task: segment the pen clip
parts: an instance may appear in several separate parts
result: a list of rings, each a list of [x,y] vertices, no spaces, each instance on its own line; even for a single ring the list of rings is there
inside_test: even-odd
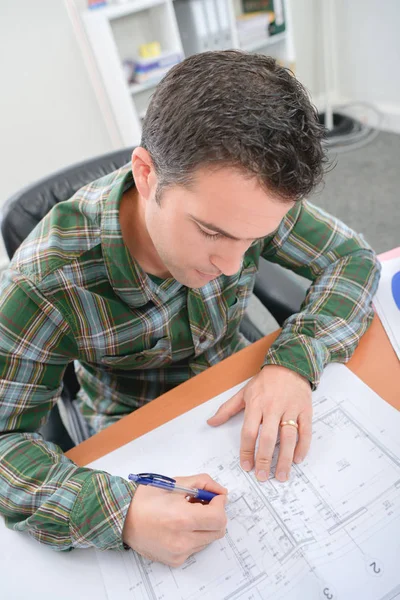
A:
[[[137,482],[140,483],[140,480],[146,480],[157,481],[165,483],[176,483],[176,480],[172,478],[158,474],[152,473],[139,473],[137,476]]]

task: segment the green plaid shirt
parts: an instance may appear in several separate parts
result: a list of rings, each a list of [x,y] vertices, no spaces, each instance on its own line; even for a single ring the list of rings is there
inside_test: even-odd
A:
[[[173,279],[159,280],[149,277],[130,256],[123,242],[119,221],[119,203],[124,191],[134,184],[129,165],[80,189],[71,200],[56,205],[23,243],[2,278],[0,320],[0,509],[9,527],[25,532],[58,550],[92,546],[102,549],[122,549],[121,530],[135,487],[123,479],[103,472],[75,466],[53,443],[44,442],[37,430],[46,422],[51,408],[60,396],[62,378],[67,364],[74,360],[81,387],[78,402],[92,434],[98,431],[191,377],[247,345],[238,328],[252,291],[260,255],[314,281],[299,314],[290,317],[266,357],[265,364],[280,364],[303,374],[315,387],[327,362],[347,362],[372,319],[371,300],[378,282],[379,270],[375,254],[352,230],[306,201],[297,204],[283,220],[275,233],[247,249],[240,272],[232,276],[221,276],[199,289],[188,289]]]

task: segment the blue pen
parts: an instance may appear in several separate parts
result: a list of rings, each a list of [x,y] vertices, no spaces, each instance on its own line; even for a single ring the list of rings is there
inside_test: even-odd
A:
[[[148,485],[170,491],[183,493],[186,495],[202,501],[209,502],[218,494],[201,489],[193,488],[187,488],[176,484],[176,480],[162,475],[151,473],[141,473],[139,474],[129,474],[128,479],[138,484],[144,485]]]

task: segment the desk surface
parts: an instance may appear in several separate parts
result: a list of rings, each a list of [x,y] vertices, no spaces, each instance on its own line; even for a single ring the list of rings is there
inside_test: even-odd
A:
[[[279,331],[265,337],[158,398],[72,449],[66,455],[81,467],[95,460],[187,411],[254,375],[258,372],[268,349],[278,335]],[[400,363],[387,337],[379,318],[375,316],[372,325],[362,339],[348,367],[381,397],[400,410],[400,393],[399,389],[400,373]]]

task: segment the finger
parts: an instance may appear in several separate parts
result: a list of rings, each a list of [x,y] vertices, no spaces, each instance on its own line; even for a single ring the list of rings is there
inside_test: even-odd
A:
[[[212,426],[218,426],[226,422],[233,416],[242,410],[245,406],[244,401],[244,393],[243,389],[242,389],[230,399],[221,405],[215,415],[208,419],[207,423]]]
[[[294,462],[299,463],[303,461],[309,450],[311,442],[312,436],[312,413],[303,412],[299,415],[298,420],[299,427],[298,434],[298,441],[295,449],[294,456]]]
[[[227,518],[225,510],[227,499],[226,495],[219,495],[213,498],[209,504],[188,504],[191,510],[190,514],[192,521],[193,531],[206,531],[213,532],[226,528],[227,522]]]
[[[254,465],[254,459],[255,447],[262,419],[262,410],[257,406],[250,406],[248,405],[245,411],[244,420],[241,433],[240,460],[241,467],[246,471],[250,471]]]
[[[269,414],[271,415],[264,416],[259,439],[259,444],[256,456],[256,476],[259,481],[266,481],[269,477],[273,454],[277,439],[280,419],[277,415]]]
[[[276,468],[276,477],[279,481],[283,482],[288,479],[293,459],[294,451],[297,443],[298,435],[298,431],[296,427],[292,425],[285,425],[280,427],[280,445],[278,461]],[[287,421],[292,420],[297,422],[297,418],[292,415],[288,415],[284,414],[281,421]]]
[[[202,489],[219,494],[227,494],[228,490],[209,476],[209,474],[203,473],[190,476],[182,477],[176,477],[176,482],[180,485],[184,487]]]

